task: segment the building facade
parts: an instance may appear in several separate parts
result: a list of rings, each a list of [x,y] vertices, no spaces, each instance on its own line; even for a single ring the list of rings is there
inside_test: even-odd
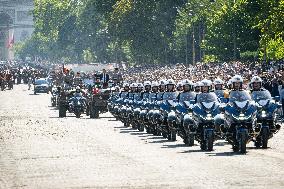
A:
[[[33,19],[32,12],[34,5],[32,0],[0,0],[0,60],[14,60],[14,54],[12,44],[23,41],[30,37],[34,29],[33,24]]]

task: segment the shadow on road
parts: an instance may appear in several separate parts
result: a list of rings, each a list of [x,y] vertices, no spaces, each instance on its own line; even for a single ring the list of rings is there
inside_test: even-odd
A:
[[[160,148],[175,148],[182,147],[186,147],[186,145],[184,144],[176,144],[172,145],[164,145]],[[175,142],[173,141],[167,141],[170,142]]]
[[[212,152],[208,152],[204,153],[207,154],[209,156],[218,156],[222,157],[227,156],[233,156],[246,155],[246,154],[237,153],[235,152],[220,152],[216,153]]]
[[[195,149],[197,150],[188,150],[181,152],[178,153],[191,153],[200,152],[204,152],[204,151],[200,149]]]

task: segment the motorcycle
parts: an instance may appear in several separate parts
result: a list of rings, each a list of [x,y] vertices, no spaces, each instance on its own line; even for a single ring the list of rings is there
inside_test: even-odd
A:
[[[173,110],[173,106],[174,108],[175,104],[174,100],[176,100],[177,94],[178,93],[172,92],[165,92],[163,96],[163,100],[159,103],[158,102],[159,107],[158,116],[159,121],[157,125],[157,129],[159,133],[162,133],[162,135],[165,139],[166,138],[171,141],[175,141],[176,139],[176,130],[173,129],[171,130],[168,124],[168,116]],[[171,128],[173,128],[172,126]]]
[[[76,96],[70,99],[71,102],[70,105],[70,110],[71,108],[70,112],[74,112],[74,113],[76,116],[76,118],[80,118],[81,114],[85,112],[86,107],[85,102],[85,98],[81,96]]]
[[[261,129],[256,123],[256,117],[257,109],[256,102],[252,101],[251,97],[248,92],[243,90],[243,91],[230,91],[229,101],[224,110],[225,111],[224,118],[224,126],[222,127],[222,131],[224,134],[225,138],[232,146],[234,152],[239,152],[243,154],[246,153],[246,145],[255,138],[259,135]]]
[[[187,117],[187,122],[186,120],[187,125],[184,125],[188,139],[188,140],[192,146],[193,145],[193,141],[192,140],[196,139],[200,144],[201,151],[202,150],[212,151],[213,149],[214,142],[217,138],[215,126],[215,117],[221,113],[220,108],[219,110],[220,104],[218,98],[216,94],[212,92],[209,93],[201,93],[197,96],[197,100],[196,104],[192,107],[192,112],[190,117]],[[189,121],[189,120],[191,116],[192,121]]]
[[[185,144],[189,145],[189,143],[187,140],[186,134],[185,130],[183,126],[184,116],[189,113],[192,109],[193,104],[195,104],[196,93],[194,92],[189,92],[185,93],[180,93],[179,96],[179,102],[175,103],[172,107],[172,109],[168,116],[167,121],[169,128],[171,131],[172,132],[176,132],[178,136],[180,136],[183,140]]]
[[[260,147],[264,148],[267,148],[268,142],[269,139],[273,137],[273,134],[277,133],[280,129],[281,127],[277,122],[277,112],[280,107],[281,109],[281,105],[277,104],[272,98],[270,93],[266,90],[261,90],[263,91],[253,91],[251,95],[253,100],[257,103],[260,108],[259,109],[257,113],[257,124],[260,125],[261,129],[260,134],[255,140],[255,145],[258,149]]]

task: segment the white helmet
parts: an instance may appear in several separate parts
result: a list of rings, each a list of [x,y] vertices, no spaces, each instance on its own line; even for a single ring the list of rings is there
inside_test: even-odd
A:
[[[193,82],[187,79],[185,79],[184,81],[183,79],[183,83],[182,81],[183,86],[188,85],[193,86]]]
[[[224,84],[223,80],[222,80],[219,78],[218,78],[214,80],[214,85],[223,85]]]
[[[124,83],[123,85],[124,89],[125,87],[129,87],[129,83]]]
[[[255,76],[251,79],[251,83],[258,83],[256,82],[262,83],[262,79],[258,76]]]
[[[169,81],[168,79],[166,85],[176,85],[175,81],[173,79],[169,79]]]
[[[145,81],[144,84],[144,86],[151,86],[151,82],[149,81]]]
[[[243,79],[240,75],[236,75],[231,79],[232,83],[234,83],[238,82],[243,83]]]
[[[138,83],[137,86],[139,88],[143,88],[144,87],[142,83]]]
[[[129,86],[132,88],[137,88],[137,84],[135,83],[133,83]]]
[[[211,87],[212,83],[211,81],[207,79],[203,79],[201,82],[201,87],[207,87],[205,86],[210,87]]]
[[[78,87],[77,85],[76,90],[80,90],[81,89],[79,85]]]
[[[166,85],[167,83],[167,81],[165,80],[161,80],[159,85],[162,86],[162,85]]]
[[[154,87],[159,87],[159,83],[155,81],[153,82],[152,82],[151,86]]]
[[[230,80],[227,82],[228,87],[230,85],[232,85],[232,79],[228,79]]]
[[[195,83],[194,86],[195,87],[201,87],[202,85],[203,84],[199,81]]]
[[[183,85],[183,83],[181,81],[177,83],[177,87],[182,87]]]

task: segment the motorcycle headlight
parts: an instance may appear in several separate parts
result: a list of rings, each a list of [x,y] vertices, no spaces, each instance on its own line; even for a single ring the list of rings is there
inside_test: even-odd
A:
[[[209,121],[213,120],[212,114],[208,113],[208,114],[205,115],[207,116],[201,116],[204,120]]]
[[[262,111],[261,113],[261,117],[264,117],[262,118],[267,117],[267,112],[266,111]]]
[[[213,119],[212,114],[210,114],[210,113],[206,115],[206,120],[212,120]]]
[[[242,113],[238,116],[236,116],[232,115],[233,118],[237,120],[242,121],[249,120],[250,119],[252,115],[246,116],[244,116],[246,115]]]

